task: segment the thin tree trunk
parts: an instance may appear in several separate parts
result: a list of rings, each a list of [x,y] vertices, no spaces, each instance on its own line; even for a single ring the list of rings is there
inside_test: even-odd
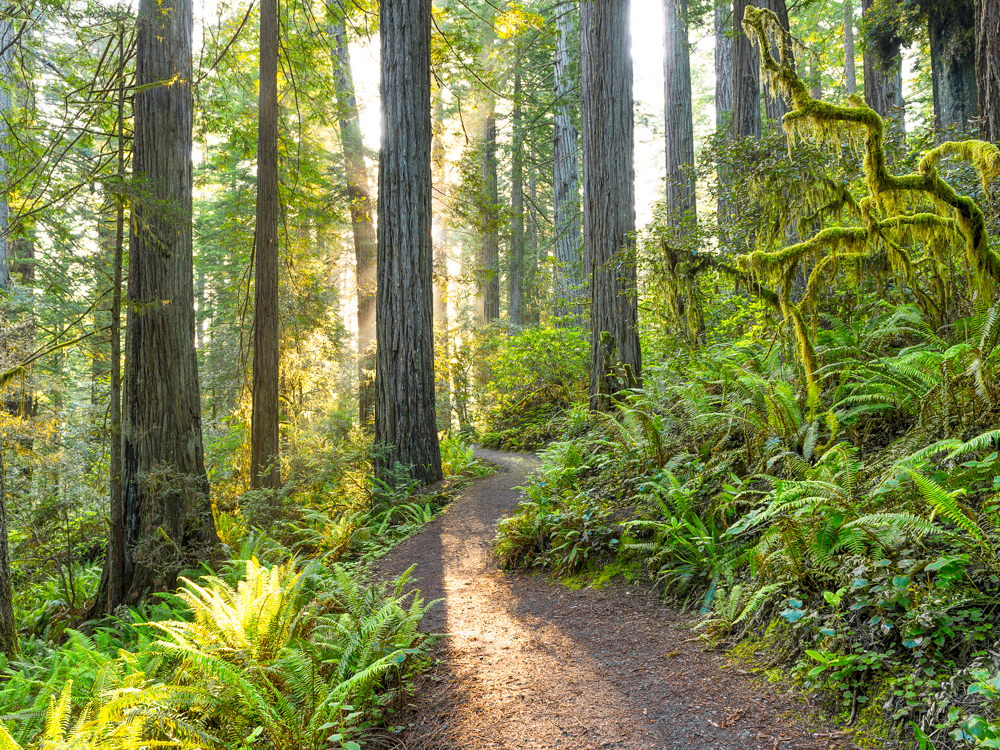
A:
[[[590,406],[596,410],[608,410],[613,397],[623,389],[637,385],[641,379],[641,355],[637,327],[638,319],[635,248],[633,83],[628,0],[584,0],[581,6],[581,57],[583,108],[583,152],[586,165],[584,191],[584,244],[591,271],[591,339]]]
[[[255,247],[255,283],[251,469],[251,487],[277,489],[280,485],[279,409],[278,232],[280,217],[277,140],[278,136],[277,66],[278,48],[278,17],[277,0],[261,0],[259,57],[260,65],[257,159],[257,191]]]
[[[376,284],[375,272],[376,238],[372,204],[350,58],[343,19],[339,19],[332,26],[335,48],[334,62],[338,83],[337,92],[341,141],[344,157],[353,233],[356,265],[359,369],[359,418],[362,426],[370,425],[373,417],[374,403],[374,384],[371,374],[374,370],[375,312]]]
[[[694,146],[690,64],[686,0],[664,0],[664,89],[665,111],[666,199],[669,225],[676,230],[673,242],[678,242],[689,233],[696,221],[696,206],[694,160]]]
[[[844,39],[846,94],[851,95],[856,94],[857,90],[854,32],[853,0],[844,0],[843,17],[843,33]]]
[[[446,187],[446,162],[442,134],[444,127],[444,108],[440,89],[437,89],[434,101],[434,135],[432,143],[432,162],[435,186],[433,202],[432,236],[434,247],[434,272],[433,301],[435,334],[438,356],[435,363],[437,419],[439,429],[451,430],[451,375],[450,371],[451,347],[448,310],[449,290],[448,250],[449,244],[448,229],[443,216],[444,206],[439,197]]]
[[[499,317],[500,303],[499,226],[500,223],[497,163],[497,134],[494,95],[488,94],[483,131],[483,167],[484,197],[486,204],[481,261],[482,269],[482,277],[480,283],[480,292],[483,302],[483,322],[488,324]]]
[[[413,477],[429,484],[443,477],[436,424],[434,368],[432,206],[430,74],[431,0],[382,0],[380,9],[382,141],[379,164],[379,220],[377,230],[377,268],[379,293],[376,304],[376,359],[375,444],[387,449],[376,461],[376,472],[385,479],[399,466],[407,467]]]
[[[812,54],[809,58],[811,83],[810,94],[813,99],[820,100],[823,96],[823,91],[820,64],[819,58],[817,54]]]
[[[537,193],[537,183],[534,169],[529,182],[529,203],[526,244],[525,279],[525,322],[530,325],[538,325],[540,321],[539,286],[539,257]]]
[[[108,554],[106,562],[108,581],[108,596],[112,602],[119,602],[123,600],[124,540],[122,493],[122,469],[123,463],[122,442],[121,313],[123,271],[123,256],[125,236],[125,202],[122,193],[115,196],[116,210],[115,246],[113,264],[113,285],[111,311],[110,413],[109,490],[110,522]],[[117,110],[118,180],[123,184],[126,177],[125,170],[124,115],[126,90],[125,72],[124,27],[119,26],[119,70]]]
[[[731,132],[733,89],[733,72],[732,4],[727,0],[717,0],[714,10],[714,25],[715,47],[714,54],[716,81],[715,109],[716,113],[716,129],[718,133],[724,133],[728,136]],[[731,177],[720,163],[717,169],[718,190],[717,211],[718,224],[722,229],[730,212],[730,207],[726,197]]]
[[[928,13],[928,27],[930,44],[935,125],[937,130],[953,129],[968,134],[977,115],[977,99],[975,66],[974,11],[972,0],[965,0],[958,9],[950,9],[946,14],[935,9]]]
[[[13,86],[12,73],[12,63],[14,50],[13,41],[15,30],[9,19],[0,19],[0,95],[0,183],[5,183],[8,178],[8,165],[7,158],[9,129],[7,124],[12,105],[11,90]],[[5,190],[0,193],[0,292],[9,290],[11,286],[10,267],[10,230],[8,194]]]
[[[7,508],[6,483],[3,440],[0,436],[0,651],[10,660],[20,655],[18,636],[13,607],[13,595],[11,561],[9,545],[9,530]]]
[[[572,315],[578,319],[581,314],[580,299],[584,282],[581,254],[578,154],[577,132],[571,116],[571,103],[575,103],[574,86],[570,71],[570,44],[573,4],[565,1],[559,3],[555,9],[557,29],[554,63],[554,75],[556,104],[554,116],[553,170],[554,238],[555,269],[554,280],[557,314],[561,316]]]
[[[733,43],[733,93],[731,131],[733,137],[750,137],[759,138],[761,133],[759,52],[751,44],[749,38],[743,29],[743,18],[746,6],[754,4],[745,0],[734,0],[733,9],[734,38]]]
[[[780,93],[770,90],[770,86],[765,79],[764,83],[764,91],[765,109],[768,119],[776,129],[780,130],[782,118],[789,110],[789,105]],[[786,30],[790,28],[787,8],[785,0],[760,0],[760,3],[751,3],[771,10],[775,13],[781,26]],[[772,44],[771,49],[772,56],[776,58],[780,55],[776,46]],[[759,64],[759,52],[758,54],[758,66]]]
[[[981,138],[993,142],[1000,141],[1000,0],[975,0],[975,31],[978,108],[982,115],[981,126]]]
[[[898,150],[905,135],[905,118],[902,85],[902,62],[898,42],[892,44],[890,49],[879,51],[876,41],[869,38],[864,55],[865,102],[885,120],[888,140],[894,144],[893,150]],[[874,6],[874,0],[862,0],[863,15],[870,12]]]
[[[193,17],[191,0],[141,0],[138,15],[134,117],[133,170],[141,199],[133,202],[130,242],[125,370],[123,393],[123,486],[124,536],[123,599],[134,603],[152,590],[174,588],[178,570],[211,557],[218,542],[211,513],[204,462],[194,326],[192,251],[192,102],[191,79]],[[108,602],[112,610],[119,602]]]
[[[523,275],[524,253],[524,187],[523,164],[523,143],[521,101],[521,71],[516,69],[514,79],[512,126],[511,222],[510,227],[510,254],[508,270],[508,306],[509,320],[512,325],[521,325],[523,321]]]

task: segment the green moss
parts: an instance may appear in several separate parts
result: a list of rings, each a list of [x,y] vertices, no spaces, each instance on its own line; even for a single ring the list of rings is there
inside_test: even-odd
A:
[[[617,556],[613,561],[603,564],[590,563],[585,570],[577,574],[564,577],[559,581],[562,585],[573,590],[578,590],[584,588],[600,589],[612,584],[619,578],[629,583],[636,581],[643,571],[643,560],[639,557],[622,553]]]
[[[843,207],[850,207],[861,226],[833,226],[819,229],[811,238],[775,251],[759,249],[737,260],[740,270],[757,278],[757,287],[747,287],[770,303],[762,294],[764,282],[778,286],[777,303],[782,315],[794,325],[799,356],[804,367],[811,406],[816,407],[820,388],[814,376],[819,367],[810,329],[804,318],[838,271],[838,258],[873,259],[885,255],[894,271],[907,282],[924,312],[941,321],[950,296],[943,272],[956,238],[964,245],[967,262],[975,269],[980,295],[989,300],[1000,282],[1000,256],[990,248],[984,214],[972,198],[960,195],[938,175],[937,163],[948,156],[971,162],[979,172],[985,189],[1000,173],[1000,152],[995,145],[979,141],[946,142],[925,153],[915,174],[893,175],[887,169],[882,118],[854,94],[845,107],[814,99],[796,73],[790,33],[783,29],[773,11],[747,6],[743,21],[744,29],[760,50],[762,74],[772,90],[787,98],[793,109],[782,119],[790,150],[796,139],[808,137],[839,151],[845,138],[852,146],[863,148],[864,182],[870,194],[857,203],[845,186],[821,184],[802,199],[817,210],[801,229],[834,213],[839,223]],[[793,276],[806,258],[814,262],[803,298],[795,305],[790,298]],[[915,261],[907,247],[918,240],[933,262]],[[929,278],[931,291],[924,290],[917,268]],[[937,214],[923,209],[933,205]]]
[[[893,742],[898,733],[884,710],[883,705],[891,695],[894,685],[892,680],[884,680],[869,695],[864,707],[859,710],[855,721],[856,731],[854,740],[858,747],[864,750],[878,750],[882,748],[895,746]]]

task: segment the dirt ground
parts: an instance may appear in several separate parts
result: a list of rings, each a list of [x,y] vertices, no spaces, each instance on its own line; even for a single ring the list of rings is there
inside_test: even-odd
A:
[[[806,706],[719,654],[706,653],[691,628],[695,620],[664,605],[644,588],[620,584],[600,590],[572,590],[541,577],[499,571],[490,553],[497,520],[512,511],[519,499],[517,488],[536,465],[535,456],[482,450],[476,453],[499,467],[498,473],[472,484],[445,514],[383,559],[380,574],[396,576],[414,563],[425,600],[444,599],[425,616],[424,630],[449,634],[435,649],[436,666],[419,681],[411,702],[394,720],[406,729],[394,735],[390,744],[409,750],[560,748],[610,748],[682,750],[772,750],[853,748],[849,733],[807,727]]]

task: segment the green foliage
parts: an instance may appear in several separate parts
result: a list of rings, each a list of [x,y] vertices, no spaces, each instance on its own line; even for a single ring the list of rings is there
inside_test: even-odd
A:
[[[489,379],[483,390],[481,414],[483,445],[517,450],[537,448],[555,438],[557,428],[551,421],[572,403],[584,399],[588,385],[590,354],[589,333],[581,328],[569,326],[559,327],[532,326],[506,335],[499,329],[491,331],[484,340],[481,349]]]

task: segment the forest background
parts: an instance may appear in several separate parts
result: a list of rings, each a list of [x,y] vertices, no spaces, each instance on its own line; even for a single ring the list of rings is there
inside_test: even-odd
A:
[[[951,747],[1000,745],[996,636],[998,500],[997,211],[990,185],[1000,169],[1000,4],[898,0],[703,3],[549,2],[258,3],[194,9],[189,2],[126,4],[41,1],[8,6],[0,17],[2,377],[0,512],[0,644],[6,655],[2,742],[17,745],[356,747],[425,662],[419,592],[365,583],[365,564],[436,515],[449,494],[412,498],[420,484],[483,473],[468,444],[543,451],[543,468],[496,539],[498,561],[588,579],[651,574],[666,596],[700,611],[706,638],[792,672],[871,742]]]

